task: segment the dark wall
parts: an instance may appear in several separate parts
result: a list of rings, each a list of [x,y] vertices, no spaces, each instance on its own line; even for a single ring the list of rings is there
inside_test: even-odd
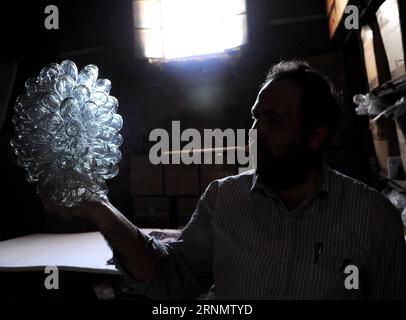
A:
[[[120,112],[124,119],[124,126],[122,133],[124,138],[123,153],[119,176],[109,181],[111,201],[131,218],[134,203],[130,192],[130,156],[138,154],[146,154],[148,150],[148,137],[150,130],[159,127],[169,127],[172,120],[181,120],[182,126],[200,129],[207,128],[248,128],[250,124],[250,108],[255,99],[259,87],[271,65],[279,60],[297,57],[306,58],[332,78],[349,102],[345,70],[345,62],[340,51],[330,45],[328,39],[327,20],[321,19],[300,23],[292,23],[270,26],[269,19],[276,19],[325,14],[324,1],[320,0],[252,0],[248,1],[249,44],[228,58],[217,58],[160,64],[150,64],[145,60],[137,60],[134,56],[134,41],[131,0],[111,1],[52,1],[60,9],[60,30],[45,30],[44,25],[44,8],[50,2],[36,1],[14,1],[12,6],[1,12],[1,39],[0,61],[17,60],[18,72],[12,96],[12,103],[23,90],[25,78],[37,75],[41,68],[51,62],[59,62],[66,58],[73,60],[80,67],[92,63],[99,66],[101,77],[109,78],[113,85],[112,94],[118,98],[120,103]],[[23,170],[13,165],[14,158],[8,140],[12,131],[11,119],[12,113],[11,103],[7,117],[7,121],[1,133],[1,145],[2,185],[1,202],[4,208],[0,239],[32,232],[47,230],[51,217],[44,218],[41,204],[35,194],[35,188],[24,181]],[[353,107],[350,103],[345,106],[347,136],[339,134],[335,142],[336,153],[346,160],[352,149],[356,152],[352,161],[341,161],[334,155],[334,166],[354,176],[366,165],[362,147],[348,136],[348,130],[354,130],[354,118]]]

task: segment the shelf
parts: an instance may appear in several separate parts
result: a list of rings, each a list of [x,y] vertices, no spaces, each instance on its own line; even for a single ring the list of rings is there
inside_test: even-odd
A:
[[[364,2],[364,3],[360,5],[364,8],[360,10],[360,23],[361,25],[366,24],[373,18],[374,18],[376,12],[379,8],[385,1],[386,0],[368,0],[366,1],[354,1],[357,2]]]
[[[382,175],[378,175],[380,180],[385,182],[387,186],[397,191],[402,193],[406,193],[406,180],[404,180],[390,179]]]
[[[359,17],[360,25],[360,29],[364,25],[368,23],[372,19],[373,19],[376,12],[385,0],[350,0],[346,6],[353,5],[357,6],[360,10],[360,19]],[[331,37],[331,42],[335,43],[344,41],[345,42],[354,31],[359,32],[359,30],[353,30],[355,29],[348,30],[345,28],[344,23],[346,16],[345,12],[342,16],[340,21],[336,29],[332,38]]]
[[[406,96],[406,75],[405,75],[400,78],[395,80],[392,80],[387,82],[375,89],[370,92],[374,94],[374,95],[382,99],[398,99],[404,96]]]
[[[395,189],[400,192],[406,192],[406,180],[396,180],[388,179],[387,184],[391,187]]]

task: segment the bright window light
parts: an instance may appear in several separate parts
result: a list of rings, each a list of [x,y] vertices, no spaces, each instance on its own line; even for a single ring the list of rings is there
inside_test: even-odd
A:
[[[247,33],[246,5],[245,0],[138,0],[133,2],[136,39],[136,43],[140,45],[145,57],[160,59],[173,59],[226,52],[226,50],[236,48],[246,43]]]

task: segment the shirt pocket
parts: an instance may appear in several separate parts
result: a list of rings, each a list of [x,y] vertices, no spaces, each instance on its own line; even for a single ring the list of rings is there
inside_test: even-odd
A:
[[[344,274],[345,268],[350,265],[356,266],[360,271],[362,268],[365,260],[362,255],[353,253],[349,251],[350,252],[338,252],[333,250],[329,250],[322,253],[315,264],[319,268],[323,270],[329,271],[336,274]]]
[[[349,275],[344,272],[346,267],[350,265],[357,266],[359,276],[364,260],[362,256],[351,254],[353,253],[339,252],[332,250],[327,250],[321,254],[316,263],[314,263],[312,278],[313,278],[313,286],[319,290],[320,297],[329,299],[344,298],[348,298],[353,292],[345,287],[346,279]],[[359,283],[360,279],[358,279]]]
[[[344,279],[341,270],[341,258],[336,255],[327,252],[323,252],[323,254],[318,257],[317,261],[313,262],[313,278],[316,283],[321,283],[326,281],[331,282],[335,282]]]

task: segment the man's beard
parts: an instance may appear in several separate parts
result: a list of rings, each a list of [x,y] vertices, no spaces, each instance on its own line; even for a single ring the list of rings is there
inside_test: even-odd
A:
[[[256,173],[261,181],[273,187],[284,189],[288,189],[303,184],[308,179],[310,172],[314,169],[320,168],[322,164],[322,156],[320,151],[314,151],[308,147],[307,143],[302,142],[295,144],[291,144],[286,154],[279,156],[275,156],[267,149],[259,144],[258,145],[258,156]]]

